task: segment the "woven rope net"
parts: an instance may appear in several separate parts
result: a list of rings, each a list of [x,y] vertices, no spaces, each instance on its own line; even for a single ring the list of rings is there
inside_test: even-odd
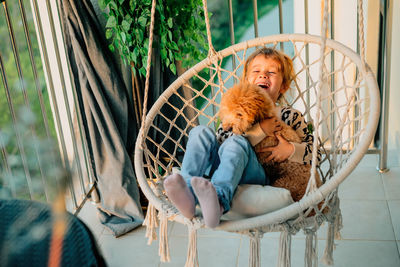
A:
[[[322,153],[322,159],[318,165],[313,162],[312,171],[318,172],[324,184],[317,189],[315,185],[315,173],[311,173],[306,195],[298,202],[276,211],[246,219],[226,221],[221,222],[217,229],[247,234],[250,238],[249,266],[260,266],[260,239],[265,232],[280,231],[281,235],[279,243],[278,266],[290,267],[290,258],[291,236],[302,229],[306,236],[305,266],[314,266],[317,261],[317,230],[324,221],[329,222],[326,248],[322,260],[327,265],[333,264],[334,238],[339,236],[342,221],[337,190],[339,184],[352,172],[367,150],[373,139],[378,121],[380,108],[379,91],[373,74],[368,66],[354,51],[336,41],[305,34],[283,34],[256,39],[232,46],[219,52],[213,51],[208,58],[189,69],[167,88],[150,110],[144,121],[136,143],[135,156],[135,170],[139,184],[150,203],[148,212],[144,223],[147,227],[146,235],[150,243],[157,238],[155,229],[158,225],[156,211],[160,220],[160,230],[159,253],[162,261],[170,261],[167,234],[167,220],[174,220],[187,225],[189,232],[188,254],[185,266],[198,266],[196,239],[196,230],[204,225],[201,218],[187,219],[170,203],[163,190],[163,180],[176,168],[180,168],[189,132],[194,127],[201,124],[216,129],[219,123],[217,114],[221,97],[225,91],[240,81],[245,60],[255,49],[264,46],[277,48],[284,47],[284,52],[292,57],[296,73],[296,77],[289,92],[284,95],[283,103],[301,111],[314,126],[314,160],[317,146]],[[237,63],[236,67],[229,62],[233,58]]]
[[[324,220],[328,222],[327,242],[322,261],[329,266],[333,263],[334,238],[338,238],[342,222],[337,191],[338,186],[351,172],[362,158],[372,141],[377,126],[380,108],[379,91],[373,74],[364,59],[365,50],[364,46],[362,0],[358,1],[360,19],[359,23],[361,38],[361,57],[349,48],[335,41],[327,39],[325,34],[328,22],[328,0],[324,1],[324,18],[320,37],[306,34],[283,34],[256,39],[232,46],[219,52],[213,49],[207,11],[207,1],[203,0],[209,47],[209,53],[207,58],[184,73],[160,96],[143,121],[135,149],[135,169],[139,183],[144,193],[149,200],[149,207],[144,224],[147,228],[146,235],[150,243],[157,238],[155,230],[158,225],[156,211],[160,220],[160,231],[159,254],[162,261],[170,261],[167,234],[167,220],[173,220],[186,224],[189,231],[189,240],[186,267],[199,265],[197,254],[196,230],[204,225],[201,218],[185,219],[168,200],[163,191],[163,180],[175,169],[181,166],[189,131],[194,127],[201,124],[216,129],[219,123],[217,114],[221,97],[232,85],[240,81],[246,57],[257,48],[264,46],[284,48],[284,52],[292,57],[296,72],[296,76],[290,92],[285,94],[284,104],[300,110],[315,127],[313,131],[314,141],[311,173],[305,196],[300,201],[273,212],[245,219],[222,222],[216,229],[237,232],[249,235],[250,239],[249,266],[260,267],[260,239],[265,232],[280,231],[278,267],[290,267],[290,258],[291,236],[303,228],[306,237],[305,266],[317,266],[317,230]],[[317,172],[324,183],[320,188],[316,187]],[[145,97],[149,90],[148,80],[150,73],[146,73]],[[322,160],[317,164],[317,151],[322,151]],[[231,66],[229,62],[233,57],[238,64]],[[147,109],[147,97],[145,98],[143,117]],[[152,14],[154,14],[155,0],[153,0]]]
[[[265,218],[268,225],[284,221],[312,206],[319,211],[316,206],[323,198],[328,206],[335,188],[353,169],[368,148],[374,134],[379,114],[379,99],[377,86],[373,76],[369,69],[363,67],[358,55],[348,48],[332,40],[327,40],[323,66],[325,70],[330,87],[322,87],[320,102],[321,110],[319,123],[314,122],[317,107],[318,73],[319,54],[312,56],[312,51],[319,51],[320,38],[316,36],[297,34],[272,36],[260,38],[233,46],[218,53],[213,57],[200,62],[177,79],[160,97],[148,113],[145,124],[136,146],[135,167],[140,185],[150,202],[158,209],[162,209],[171,215],[179,215],[177,211],[163,195],[162,184],[164,177],[172,171],[172,167],[180,167],[189,131],[197,125],[202,124],[215,129],[218,123],[217,112],[219,108],[219,101],[223,93],[240,80],[241,72],[247,55],[251,54],[255,47],[266,46],[278,47],[281,42],[292,57],[296,71],[296,79],[292,85],[291,91],[285,95],[285,103],[299,110],[315,125],[319,125],[318,145],[323,157],[317,169],[324,185],[288,209]],[[253,227],[264,225],[261,218],[247,219],[247,223]],[[238,63],[233,70],[229,63],[225,63],[230,56],[235,57]],[[233,231],[235,223],[229,222],[225,226]],[[305,53],[307,45],[310,52],[309,60],[305,59]],[[229,67],[223,68],[224,63]]]
[[[232,46],[197,64],[177,79],[160,97],[149,112],[137,143],[135,155],[135,167],[139,184],[151,203],[159,210],[166,212],[169,217],[174,216],[176,220],[185,221],[163,194],[162,181],[171,172],[173,167],[180,167],[189,131],[199,123],[216,129],[218,122],[217,112],[219,108],[219,101],[223,93],[240,80],[241,72],[246,58],[256,47],[265,46],[279,47],[280,43],[284,43],[285,52],[292,56],[296,72],[296,78],[292,85],[291,91],[284,96],[286,104],[299,110],[315,125],[319,125],[318,146],[323,155],[317,170],[325,185],[314,191],[310,191],[302,200],[276,212],[247,219],[222,223],[220,228],[231,231],[237,231],[279,224],[299,214],[303,220],[296,219],[297,224],[307,219],[304,213],[310,207],[316,211],[317,216],[326,217],[316,205],[324,199],[322,209],[328,206],[332,212],[336,204],[335,197],[337,187],[354,168],[367,150],[375,131],[379,114],[379,100],[378,89],[373,75],[367,66],[363,65],[358,55],[348,48],[335,41],[327,40],[323,64],[329,86],[324,86],[319,89],[318,75],[319,51],[321,39],[317,36],[298,34],[285,35],[285,34],[256,39]],[[317,113],[317,90],[321,90],[319,122],[314,121]],[[235,57],[238,64],[233,69],[229,61],[230,56]],[[306,46],[309,51],[309,59],[306,61]],[[314,57],[312,51],[317,51]]]

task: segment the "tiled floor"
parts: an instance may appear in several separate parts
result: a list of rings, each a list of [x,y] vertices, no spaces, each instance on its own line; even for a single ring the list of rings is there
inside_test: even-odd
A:
[[[347,267],[400,267],[400,167],[390,167],[389,173],[381,174],[376,171],[377,155],[367,155],[349,177],[344,181],[339,190],[344,227],[341,232],[343,239],[335,241],[337,245],[334,254],[334,266]],[[136,266],[143,267],[151,266],[180,267],[185,265],[187,245],[187,229],[178,223],[169,223],[169,242],[171,262],[161,264],[158,255],[158,241],[149,246],[145,237],[145,228],[141,227],[119,238],[115,237],[97,221],[96,213],[94,208],[89,202],[80,213],[80,217],[87,223],[94,233],[109,266],[114,267]],[[201,229],[198,234],[198,250],[200,266],[214,267],[248,266],[249,242],[248,237],[230,233]],[[279,235],[274,233],[265,235],[261,242],[261,266],[276,266],[278,250]],[[292,267],[304,266],[304,255],[305,241],[303,233],[298,233],[292,240]],[[325,246],[326,227],[322,227],[318,233],[318,252],[321,259]],[[318,266],[325,266],[320,261]]]

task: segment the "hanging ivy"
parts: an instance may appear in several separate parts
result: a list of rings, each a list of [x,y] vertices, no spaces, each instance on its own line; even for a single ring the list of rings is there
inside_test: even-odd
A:
[[[205,58],[207,54],[207,46],[205,32],[204,14],[201,0],[157,0],[154,28],[154,37],[153,48],[159,48],[162,66],[170,69],[176,75],[176,61],[182,61],[182,67],[190,66]],[[133,71],[145,76],[146,72],[147,56],[149,41],[149,35],[151,7],[151,0],[99,0],[99,5],[105,14],[107,20],[105,37],[111,41],[109,47],[111,51],[118,50],[125,64],[129,64],[134,66]]]

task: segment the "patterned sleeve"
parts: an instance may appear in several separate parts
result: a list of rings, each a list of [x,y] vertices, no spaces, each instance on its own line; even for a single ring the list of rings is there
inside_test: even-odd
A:
[[[222,127],[222,123],[221,123],[218,128],[216,132],[216,137],[218,142],[221,144],[229,137],[233,135],[234,134],[230,131],[224,131]]]
[[[312,164],[312,158],[313,144],[314,138],[312,133],[313,125],[307,123],[303,115],[300,111],[286,107],[281,110],[281,119],[288,125],[294,129],[301,139],[303,143],[299,144],[293,143],[295,150],[293,154],[289,159],[290,160],[306,164]],[[321,159],[321,153],[319,149],[318,150],[317,159],[319,163]]]

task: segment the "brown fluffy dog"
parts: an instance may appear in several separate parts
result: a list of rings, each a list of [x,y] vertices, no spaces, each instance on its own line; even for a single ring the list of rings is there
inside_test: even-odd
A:
[[[219,112],[219,116],[224,130],[231,130],[236,134],[242,134],[251,128],[254,124],[263,120],[274,116],[279,120],[282,130],[277,133],[290,142],[301,143],[301,139],[292,128],[279,119],[276,113],[276,109],[275,105],[268,94],[257,85],[247,84],[239,84],[234,86],[223,95]],[[285,188],[289,190],[294,201],[298,201],[304,196],[310,175],[311,166],[286,160],[280,163],[267,162],[267,159],[271,152],[256,153],[258,158],[265,170],[266,175],[270,180],[272,186]],[[256,145],[255,149],[265,147],[276,146],[279,140],[274,136],[268,136]],[[319,187],[321,183],[319,177],[317,177],[317,186]]]

